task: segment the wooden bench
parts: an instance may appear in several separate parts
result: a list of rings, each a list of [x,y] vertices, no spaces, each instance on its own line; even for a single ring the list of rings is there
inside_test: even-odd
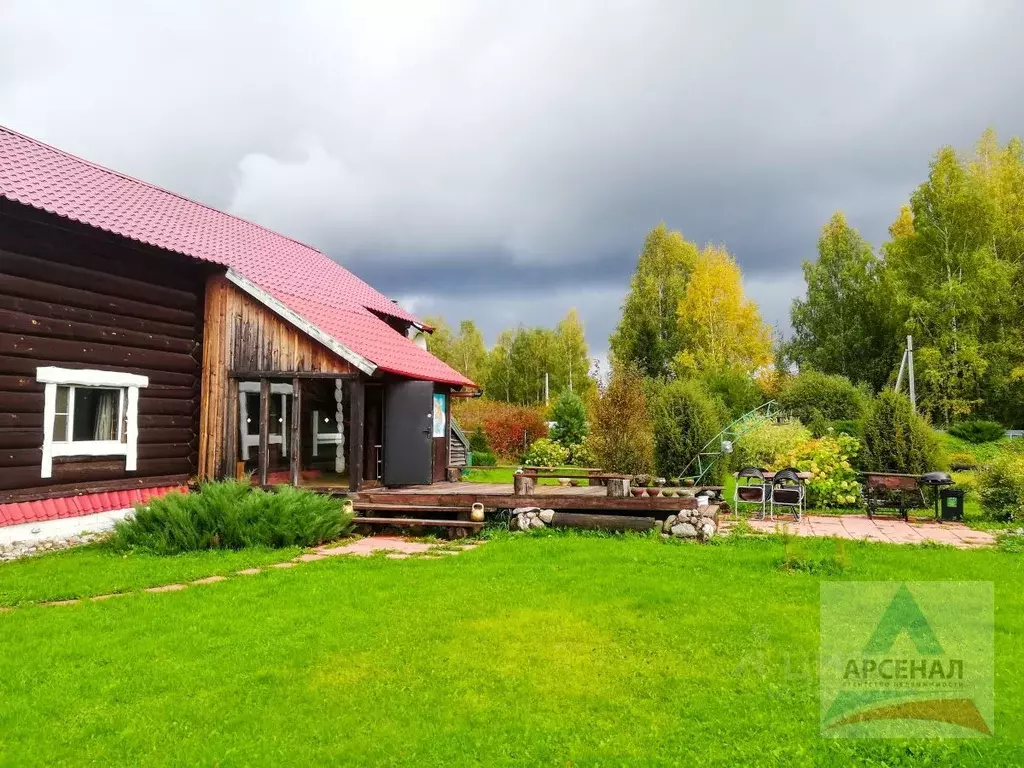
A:
[[[604,473],[600,471],[582,471],[575,472],[571,471],[561,472],[551,471],[539,472],[529,468],[524,468],[520,476],[529,477],[535,480],[547,479],[587,481],[588,485],[595,486],[605,486],[609,480],[628,480],[633,476],[626,474]]]

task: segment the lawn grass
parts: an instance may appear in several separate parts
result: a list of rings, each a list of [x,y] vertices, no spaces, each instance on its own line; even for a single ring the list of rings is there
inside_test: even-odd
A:
[[[513,484],[514,469],[507,468],[471,467],[464,471],[463,480],[474,483]],[[551,478],[538,478],[538,484],[547,485],[558,485],[557,479]]]
[[[714,546],[664,542],[656,537],[595,537],[541,532],[530,536],[501,536],[474,551],[442,559],[335,558],[206,587],[65,607],[27,606],[0,617],[0,764],[19,765],[488,765],[1016,765],[1024,762],[1024,591],[1024,559],[1004,552],[845,543],[843,580],[984,580],[996,583],[996,737],[987,740],[925,742],[837,741],[820,738],[816,667],[820,575],[779,569],[785,546],[778,538],[739,540]],[[791,542],[808,562],[836,557],[835,541]]]
[[[276,549],[212,550],[165,557],[145,553],[116,554],[96,544],[46,555],[27,558],[0,564],[0,606],[11,606],[29,602],[59,600],[142,589],[147,587],[230,573],[237,570],[293,558],[301,551],[297,548]]]

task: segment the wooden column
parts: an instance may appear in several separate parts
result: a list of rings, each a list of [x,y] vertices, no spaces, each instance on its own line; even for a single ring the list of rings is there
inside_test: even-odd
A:
[[[356,379],[351,382],[349,404],[350,419],[349,460],[350,490],[356,493],[361,487],[363,482],[364,468],[365,399],[365,389],[364,382],[360,379]]]
[[[297,377],[292,380],[293,395],[289,441],[290,451],[290,481],[293,486],[299,486],[302,460],[301,438],[302,379]]]
[[[269,437],[269,420],[271,391],[270,380],[266,378],[260,378],[260,385],[259,440],[258,447],[258,474],[260,486],[267,485],[269,457],[268,453]]]
[[[237,471],[236,467],[239,460],[238,441],[239,443],[238,404],[238,381],[233,378],[228,380],[225,401],[226,412],[224,420],[223,455],[215,470],[216,479],[226,478],[237,479]]]

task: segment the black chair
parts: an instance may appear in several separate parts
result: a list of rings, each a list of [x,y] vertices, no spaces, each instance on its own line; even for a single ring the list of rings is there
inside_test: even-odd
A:
[[[764,476],[765,469],[757,467],[744,467],[737,472],[737,481],[734,493],[734,509],[737,515],[741,504],[755,505],[760,507],[760,518],[764,519],[768,497],[767,486]]]
[[[805,487],[796,469],[790,467],[777,471],[771,481],[770,502],[770,516],[774,521],[774,510],[776,506],[793,508],[797,521],[801,520],[805,498]]]

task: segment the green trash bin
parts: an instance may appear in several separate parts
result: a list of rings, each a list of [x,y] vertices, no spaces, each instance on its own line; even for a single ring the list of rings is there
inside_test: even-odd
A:
[[[941,511],[941,519],[944,521],[962,521],[964,516],[964,503],[965,491],[961,489],[951,488],[944,488],[939,491],[939,496]]]

